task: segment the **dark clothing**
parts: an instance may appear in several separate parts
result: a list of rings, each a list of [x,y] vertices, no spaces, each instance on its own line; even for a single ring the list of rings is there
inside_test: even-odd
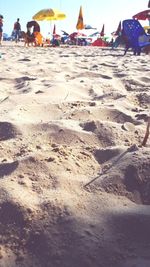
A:
[[[28,22],[26,26],[27,26],[27,30],[28,28],[32,28],[33,26],[33,32],[40,32],[40,28],[39,24],[35,21],[31,21],[29,22]]]
[[[21,26],[19,22],[20,21],[18,21],[14,23],[14,29],[15,41],[18,42],[20,37]]]
[[[14,30],[20,31],[21,30],[21,26],[19,22],[15,22],[14,26]]]
[[[3,22],[1,17],[0,20],[0,32],[3,32]]]

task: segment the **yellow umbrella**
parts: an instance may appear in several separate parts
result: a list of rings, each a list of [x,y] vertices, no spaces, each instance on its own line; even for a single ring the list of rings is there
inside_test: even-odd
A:
[[[82,6],[80,6],[79,14],[77,23],[76,28],[77,30],[81,30],[84,29],[83,16],[82,10]]]
[[[34,20],[41,21],[45,20],[49,21],[56,20],[62,20],[66,18],[66,15],[60,11],[56,9],[43,9],[41,10],[32,17]]]

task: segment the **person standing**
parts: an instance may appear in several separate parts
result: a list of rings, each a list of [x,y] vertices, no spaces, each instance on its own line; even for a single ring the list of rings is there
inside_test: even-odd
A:
[[[3,17],[4,16],[0,15],[0,46],[1,44],[3,32]]]
[[[19,21],[20,21],[19,17],[16,22],[14,24],[14,32],[16,44],[19,40],[20,36],[21,26]]]

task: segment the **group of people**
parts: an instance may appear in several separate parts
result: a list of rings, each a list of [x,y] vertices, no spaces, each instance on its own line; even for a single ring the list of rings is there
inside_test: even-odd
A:
[[[31,21],[27,23],[26,28],[27,26],[27,32],[21,31],[21,27],[20,20],[18,17],[17,19],[13,26],[12,36],[16,43],[21,39],[19,38],[24,38],[25,34],[27,38],[32,40],[32,39],[37,37],[38,34],[38,41],[41,42],[40,37],[41,39],[40,32],[40,28],[39,24],[35,21]],[[3,17],[4,16],[0,15],[0,44],[1,44],[3,33]],[[33,32],[31,30],[32,28]]]
[[[17,42],[18,42],[20,37],[21,27],[20,23],[20,19],[18,18],[16,22],[14,24],[13,31],[16,43]],[[0,45],[1,45],[3,33],[3,15],[0,15]]]
[[[13,41],[14,39],[16,43],[20,41],[21,37],[23,40],[24,38],[25,44],[29,45],[29,43],[34,43],[36,47],[36,45],[43,46],[43,38],[40,32],[40,28],[39,24],[35,21],[30,21],[26,24],[27,32],[21,31],[21,27],[20,20],[18,17],[17,19],[13,26],[12,37]],[[4,16],[0,15],[0,44],[1,44],[3,33],[3,17]],[[54,37],[53,40],[52,45],[55,46],[59,46],[59,42]],[[49,45],[49,42],[46,42],[47,45]]]

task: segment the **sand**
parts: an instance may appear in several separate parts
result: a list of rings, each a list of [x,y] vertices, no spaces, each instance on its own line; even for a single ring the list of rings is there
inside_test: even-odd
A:
[[[150,115],[150,72],[149,55],[133,56],[131,51],[123,57],[123,51],[119,49],[113,51],[108,48],[103,49],[96,47],[67,47],[51,48],[33,47],[25,48],[22,43],[17,45],[10,42],[4,42],[0,49],[1,54],[0,63],[0,191],[0,267],[134,267],[150,267],[150,137],[145,146],[141,146],[145,133],[147,119]]]

